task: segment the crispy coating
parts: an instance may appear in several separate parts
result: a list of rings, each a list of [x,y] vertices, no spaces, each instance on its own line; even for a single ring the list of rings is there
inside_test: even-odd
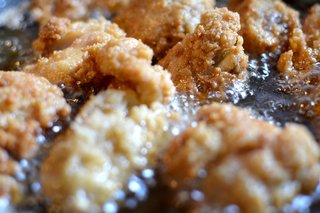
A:
[[[5,175],[0,174],[0,197],[9,197],[9,200],[14,203],[18,203],[21,199],[22,193],[20,185],[17,182],[13,177]]]
[[[170,78],[170,74],[159,66],[152,66],[151,62],[153,55],[152,50],[141,42],[132,38],[127,38],[122,30],[116,25],[102,18],[98,20],[90,20],[87,22],[77,22],[71,23],[64,19],[54,18],[41,28],[39,39],[35,41],[34,46],[37,51],[46,56],[41,58],[34,64],[29,65],[25,67],[25,71],[46,77],[51,83],[58,84],[62,84],[73,87],[93,85],[111,81],[119,87],[126,87],[134,89],[139,95],[141,101],[149,104],[154,101],[158,101],[167,102],[173,96],[175,89]]]
[[[318,4],[312,7],[304,21],[303,27],[303,31],[299,28],[294,29],[292,34],[289,38],[289,51],[282,53],[278,62],[278,70],[286,74],[296,76],[298,71],[310,71],[315,63],[320,62],[320,5]]]
[[[303,127],[294,124],[290,124],[283,128],[276,127],[266,122],[251,118],[248,112],[228,104],[214,104],[202,107],[197,114],[198,125],[187,129],[173,140],[169,148],[164,155],[164,180],[172,187],[179,191],[197,189],[201,190],[206,195],[198,208],[207,207],[224,207],[230,204],[237,204],[242,212],[274,212],[290,201],[297,195],[301,193],[311,193],[319,182],[320,168],[319,162],[320,154],[320,148],[309,132]]]
[[[0,148],[0,174],[11,175],[16,175],[21,169],[18,163],[13,160],[10,156],[7,151],[2,148]]]
[[[22,191],[21,187],[17,182],[12,176],[17,175],[21,170],[20,165],[15,160],[11,158],[7,151],[1,148],[0,149],[0,197],[8,197],[11,202],[15,203],[19,202],[22,196]]]
[[[47,22],[51,18],[55,16],[60,17],[68,18],[72,20],[76,20],[88,18],[91,14],[94,9],[102,10],[100,11],[105,12],[117,13],[127,6],[130,1],[131,0],[73,0],[32,0],[32,13],[35,18],[43,24]]]
[[[22,188],[14,178],[18,173],[22,172],[17,159],[25,158],[29,158],[33,156],[38,147],[37,136],[41,133],[41,129],[49,127],[59,118],[65,117],[70,113],[70,109],[63,97],[62,91],[57,87],[51,84],[44,78],[21,72],[6,72],[0,71],[0,161],[0,197],[8,197],[11,202],[16,203],[20,201],[22,197]]]
[[[119,24],[119,26],[127,32],[129,36],[140,39],[154,50],[156,59],[160,59],[165,56],[166,52],[185,37],[187,33],[192,33],[197,25],[199,24],[201,15],[205,10],[212,9],[214,5],[214,0],[178,0],[174,1],[168,0],[132,0],[127,8],[116,17],[115,22]]]
[[[306,39],[304,34],[300,28],[296,28],[293,32],[289,39],[289,50],[281,54],[277,65],[279,71],[288,75],[296,75],[296,71],[307,71],[311,69],[313,65],[317,62],[316,61],[315,55],[312,48],[308,47],[307,44]]]
[[[189,34],[179,43],[175,45],[159,63],[161,65],[172,73],[172,79],[178,91],[194,93],[203,95],[214,92],[218,92],[223,93],[224,90],[231,86],[234,80],[245,80],[247,75],[246,67],[247,69],[248,58],[242,47],[243,41],[242,37],[237,33],[240,29],[240,22],[238,14],[229,11],[225,8],[218,8],[204,13],[201,18],[201,22],[196,28],[194,32]]]
[[[44,193],[52,200],[54,208],[60,209],[65,212],[89,212],[100,212],[100,207],[114,195],[114,193],[120,190],[125,190],[126,184],[130,176],[138,170],[154,164],[160,148],[166,144],[167,136],[164,131],[168,124],[167,116],[161,104],[156,104],[150,107],[140,104],[135,92],[129,90],[125,91],[119,91],[110,89],[102,92],[92,98],[82,109],[80,113],[72,124],[69,130],[58,140],[42,166],[41,174]]]
[[[314,64],[320,61],[320,5],[314,5],[310,10],[307,16],[304,21],[303,30],[299,27],[295,28],[289,38],[289,50],[281,54],[280,58],[278,62],[278,67],[279,71],[284,73],[288,75],[297,75],[297,71],[310,71],[313,67]]]
[[[239,13],[241,18],[241,29],[240,33],[244,39],[244,46],[246,50],[252,53],[263,53],[267,51],[275,51],[279,48],[286,48],[290,34],[292,33],[295,28],[300,27],[299,13],[285,4],[280,0],[232,0],[229,5],[229,8],[234,11]]]
[[[304,21],[303,25],[303,29],[306,34],[307,38],[308,45],[312,48],[316,57],[318,62],[320,62],[320,4],[315,4],[310,10],[307,16]]]
[[[87,22],[75,22],[71,23],[68,19],[58,18],[51,18],[47,24],[41,27],[38,39],[33,42],[33,47],[36,52],[43,56],[36,63],[29,65],[24,68],[25,72],[33,73],[47,78],[52,84],[59,84],[63,83],[67,86],[75,86],[79,84],[87,84],[93,81],[93,84],[97,83],[95,79],[102,79],[102,74],[95,68],[95,64],[90,55],[88,50],[95,48],[96,45],[103,45],[113,37],[117,38],[124,37],[125,33],[116,25],[102,18],[98,20],[90,20]]]
[[[274,52],[282,52],[278,62],[278,70],[283,73],[295,75],[296,71],[309,70],[316,61],[314,51],[307,45],[306,38],[302,30],[298,12],[288,6],[280,0],[248,0],[242,1],[236,0],[232,0],[229,5],[229,8],[239,13],[241,17],[241,29],[240,33],[244,38],[244,46],[246,50],[252,53],[260,54],[267,51]]]
[[[33,43],[33,48],[38,54],[46,56],[51,54],[55,51],[63,50],[69,48],[78,48],[76,49],[84,48],[84,49],[93,45],[105,43],[111,39],[111,37],[118,38],[125,37],[125,33],[115,24],[113,24],[109,21],[103,18],[97,19],[91,19],[86,22],[71,22],[69,19],[53,17],[46,24],[42,26],[39,33],[39,37]]]
[[[18,159],[31,157],[38,148],[37,136],[41,133],[41,129],[50,127],[59,117],[66,117],[70,112],[70,108],[63,97],[62,91],[57,87],[51,84],[44,78],[20,72],[5,72],[1,71],[0,76],[0,147],[8,151],[13,156]]]
[[[168,102],[173,95],[175,90],[174,86],[170,78],[170,74],[159,65],[151,66],[152,50],[138,40],[131,38],[124,38],[110,41],[104,46],[93,54],[97,65],[103,75],[112,76],[116,78],[117,84],[122,84],[134,89],[139,94],[141,102],[147,103],[151,103],[156,100],[160,100],[163,102]]]

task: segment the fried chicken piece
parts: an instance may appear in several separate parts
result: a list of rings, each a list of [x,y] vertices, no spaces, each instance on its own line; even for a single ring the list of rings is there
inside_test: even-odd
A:
[[[241,17],[241,29],[240,33],[244,39],[244,47],[248,52],[260,54],[266,52],[282,52],[278,64],[279,71],[288,74],[295,75],[296,71],[309,70],[316,61],[312,49],[308,47],[305,36],[302,30],[298,12],[288,6],[280,0],[248,0],[242,1],[236,0],[232,0],[229,5],[230,9],[239,13]]]
[[[98,67],[103,75],[111,76],[115,77],[117,84],[124,85],[135,90],[140,96],[140,101],[149,104],[156,100],[159,100],[166,103],[170,101],[173,96],[175,89],[170,77],[170,74],[159,65],[151,66],[152,50],[141,42],[132,38],[123,38],[121,39],[116,39],[109,42],[100,49],[94,51],[93,56]]]
[[[22,197],[22,188],[14,178],[18,173],[22,172],[17,159],[25,158],[29,158],[33,156],[38,147],[37,136],[41,133],[42,129],[50,127],[52,123],[56,121],[60,118],[66,117],[70,112],[70,108],[63,97],[62,91],[57,87],[51,84],[44,78],[21,72],[8,72],[0,71],[0,161],[0,197],[8,197],[11,202],[16,203],[20,201]]]
[[[212,9],[214,5],[214,0],[195,0],[191,1],[187,0],[178,0],[174,1],[168,0],[132,0],[127,8],[123,10],[115,20],[118,25],[127,32],[129,36],[140,39],[154,50],[156,59],[160,59],[165,56],[166,52],[185,37],[187,33],[192,33],[197,25],[199,24],[201,15],[205,10]]]
[[[242,80],[246,79],[247,73],[246,69],[248,61],[248,57],[244,52],[242,45],[244,40],[237,33],[240,29],[240,22],[238,14],[229,11],[225,8],[219,8],[205,12],[202,16],[200,25],[198,25],[193,33],[187,35],[182,41],[175,45],[159,63],[161,65],[172,73],[172,79],[179,92],[187,92],[205,95],[216,92],[223,94],[224,90],[231,86],[234,80]]]
[[[280,50],[284,48],[288,45],[288,40],[294,29],[301,26],[299,18],[299,13],[285,4],[280,0],[232,0],[229,4],[229,8],[234,11],[239,13],[241,18],[241,29],[240,33],[244,39],[244,46],[247,51],[260,54],[269,51],[273,52],[279,48]]]
[[[39,20],[43,24],[47,22],[51,18],[55,16],[60,17],[68,18],[72,20],[77,20],[81,19],[90,18],[89,17],[93,10],[98,9],[104,12],[110,12],[115,14],[122,10],[123,8],[127,6],[130,0],[80,0],[82,1],[76,0],[32,0],[32,13],[35,19]]]
[[[71,22],[69,19],[53,17],[44,25],[40,27],[39,38],[33,42],[33,49],[39,54],[43,56],[47,56],[51,54],[55,51],[62,50],[69,48],[86,48],[94,45],[99,44],[105,43],[111,39],[111,37],[118,38],[125,37],[126,35],[117,25],[110,22],[103,18],[97,19],[91,19],[86,22]]]
[[[113,198],[114,193],[120,190],[125,190],[126,185],[129,177],[139,170],[148,166],[154,165],[157,155],[159,155],[159,149],[165,145],[167,140],[167,134],[164,132],[168,124],[167,116],[161,104],[155,104],[149,107],[140,103],[138,98],[132,90],[120,91],[110,89],[102,92],[89,100],[71,125],[70,129],[58,140],[42,166],[41,174],[44,193],[52,200],[54,208],[61,209],[67,212],[71,211],[80,212],[100,212],[100,209],[105,202]]]
[[[176,90],[170,78],[170,74],[159,66],[152,66],[151,62],[153,55],[152,50],[141,42],[132,38],[127,38],[122,30],[116,25],[102,18],[98,20],[91,20],[87,22],[77,22],[71,23],[63,19],[54,18],[46,25],[41,30],[39,39],[34,43],[35,49],[48,56],[40,58],[38,62],[25,67],[25,71],[46,77],[51,83],[58,84],[62,84],[73,87],[92,85],[97,85],[106,82],[112,81],[114,86],[125,87],[134,89],[139,95],[140,99],[145,103],[149,104],[154,101],[168,102]]]
[[[13,156],[18,159],[31,157],[34,154],[38,147],[37,138],[42,129],[50,127],[52,123],[56,121],[60,118],[66,117],[70,112],[70,108],[63,97],[62,91],[57,87],[51,84],[44,78],[20,72],[5,72],[1,71],[0,76],[0,147],[8,151]]]
[[[274,212],[290,201],[297,195],[301,193],[311,193],[319,182],[320,168],[319,162],[320,156],[320,149],[316,142],[311,135],[304,127],[292,124],[282,128],[274,126],[269,123],[251,118],[247,111],[228,104],[214,104],[200,108],[197,114],[198,125],[187,129],[173,140],[169,148],[164,155],[164,175],[163,180],[178,191],[198,189],[204,193],[203,202],[198,204],[197,208],[218,207],[222,208],[230,204],[238,205],[242,212]]]
[[[75,22],[71,23],[68,19],[60,18],[54,18],[49,20],[47,24],[41,27],[38,39],[33,42],[33,47],[36,52],[43,56],[35,63],[27,66],[23,69],[29,73],[33,73],[47,78],[52,84],[63,84],[67,86],[74,87],[78,85],[85,85],[90,83],[94,84],[98,84],[103,77],[101,73],[96,69],[95,63],[89,53],[89,49],[94,49],[97,45],[103,45],[113,37],[116,38],[125,37],[125,34],[117,25],[110,22],[103,18],[96,20],[90,20],[86,22]]]
[[[312,48],[316,57],[318,62],[320,62],[320,4],[315,4],[310,10],[307,16],[304,21],[303,25],[303,29],[306,34],[307,38],[308,45]]]

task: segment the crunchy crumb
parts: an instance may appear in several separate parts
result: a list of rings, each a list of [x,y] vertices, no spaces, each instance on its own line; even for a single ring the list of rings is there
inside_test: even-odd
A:
[[[18,172],[21,172],[21,168],[17,161],[11,158],[7,151],[1,148],[0,149],[0,197],[8,197],[12,203],[17,203],[21,200],[22,196],[22,191],[21,187],[13,177],[14,176],[18,174]]]
[[[301,26],[299,18],[299,13],[279,0],[232,0],[228,7],[232,10],[239,13],[241,18],[241,29],[240,33],[244,39],[244,46],[247,51],[260,54],[269,51],[275,51],[278,49],[286,48],[290,34],[292,33],[294,29]]]
[[[0,148],[0,174],[10,175],[13,176],[17,174],[21,169],[19,163],[17,162],[11,157],[10,156],[7,151],[2,148]]]
[[[297,72],[303,71],[306,72],[311,70],[313,68],[314,64],[320,61],[320,5],[316,5],[311,8],[308,15],[305,19],[303,29],[307,35],[305,35],[300,25],[295,28],[289,35],[289,46],[287,51],[281,54],[278,63],[278,67],[279,71],[284,73],[287,75],[297,76]]]
[[[118,26],[103,18],[95,19],[91,19],[85,22],[78,21],[76,22],[71,22],[69,19],[53,17],[44,25],[40,27],[39,38],[33,42],[33,48],[38,54],[46,56],[52,54],[56,51],[63,50],[69,48],[86,48],[97,44],[101,44],[105,43],[111,39],[111,37],[118,38],[125,37],[126,35]]]
[[[154,165],[157,157],[160,151],[167,143],[167,135],[164,131],[167,127],[168,123],[167,116],[162,105],[156,104],[150,107],[145,105],[141,105],[135,92],[129,90],[123,91],[119,91],[110,89],[102,92],[89,100],[71,125],[70,129],[61,137],[58,140],[42,166],[41,174],[44,193],[52,200],[54,208],[60,208],[66,211],[89,211],[98,212],[102,205],[113,196],[116,191],[125,190],[126,184],[130,176],[145,167]]]
[[[40,21],[42,24],[47,22],[51,18],[55,16],[60,17],[68,18],[72,20],[77,20],[82,19],[89,18],[93,10],[97,9],[102,12],[106,12],[117,13],[127,6],[130,0],[81,0],[33,0],[31,10],[32,14],[36,20]]]
[[[313,50],[307,46],[306,40],[304,34],[300,28],[296,28],[293,32],[289,39],[289,50],[281,54],[277,65],[280,72],[293,75],[296,75],[296,71],[309,71],[316,62],[316,58],[314,56]]]
[[[170,101],[171,97],[173,97],[175,90],[174,86],[170,78],[170,74],[160,66],[151,66],[152,50],[141,42],[132,38],[124,38],[122,39],[116,39],[107,43],[107,44],[93,54],[97,65],[103,75],[114,76],[117,82],[120,82],[124,85],[128,85],[129,88],[133,88],[140,96],[140,100],[145,103],[151,103],[155,100],[161,100],[166,103]]]
[[[201,15],[205,10],[212,9],[214,5],[214,0],[178,0],[174,1],[168,0],[132,0],[127,8],[123,10],[115,20],[118,25],[128,33],[128,36],[134,37],[140,39],[154,50],[156,59],[160,59],[165,56],[166,52],[177,43],[183,39],[188,33],[192,33],[197,25],[199,24]]]
[[[8,151],[13,156],[18,159],[31,157],[37,149],[38,145],[37,140],[37,136],[41,133],[41,129],[50,127],[59,117],[66,117],[70,112],[70,108],[63,97],[62,91],[57,87],[49,83],[46,79],[21,72],[6,72],[0,71],[0,91],[1,95],[0,100],[0,147]]]
[[[171,72],[173,81],[176,86],[178,91],[183,92],[187,92],[199,94],[206,94],[217,91],[223,93],[224,90],[230,86],[234,80],[246,80],[248,57],[244,52],[242,45],[244,40],[237,33],[240,29],[240,22],[238,14],[229,11],[225,8],[218,8],[204,13],[201,18],[201,23],[198,25],[193,33],[189,34],[179,43],[175,45],[159,63]]]
[[[318,62],[320,62],[320,4],[315,4],[310,10],[307,16],[304,21],[303,26],[303,30],[306,34],[308,45],[308,46],[312,48],[316,57]]]
[[[22,191],[21,187],[13,177],[1,174],[0,175],[0,197],[9,197],[9,200],[13,203],[17,203],[21,200],[22,196]]]
[[[37,136],[41,133],[42,129],[49,127],[59,118],[67,117],[70,112],[70,109],[63,97],[62,91],[57,87],[51,84],[44,78],[21,72],[8,72],[0,71],[0,161],[0,197],[8,197],[11,203],[17,203],[21,200],[23,195],[22,191],[22,187],[15,178],[22,170],[18,162],[22,158],[32,158],[38,146]]]
[[[62,84],[73,87],[93,85],[111,81],[114,86],[133,88],[138,93],[142,101],[148,104],[154,101],[168,102],[176,91],[167,71],[158,66],[152,66],[153,51],[141,42],[133,38],[127,38],[122,30],[116,25],[102,18],[98,20],[90,20],[87,22],[78,22],[70,23],[63,19],[54,18],[49,21],[47,26],[42,27],[39,38],[34,43],[35,49],[39,52],[48,56],[40,58],[35,64],[29,65],[25,67],[25,71],[46,77],[51,83],[58,84]],[[109,86],[106,83],[105,87]]]
[[[197,114],[198,127],[191,127],[175,138],[164,155],[164,181],[178,191],[197,189],[202,191],[205,195],[204,200],[198,204],[196,208],[218,207],[222,208],[230,204],[238,205],[242,212],[273,212],[275,208],[279,209],[285,204],[289,202],[298,194],[312,192],[315,188],[319,181],[320,169],[319,161],[320,157],[320,149],[316,142],[311,135],[304,127],[293,124],[289,124],[283,128],[276,127],[266,122],[251,118],[247,111],[228,104],[215,104],[202,107]]]
[[[242,1],[236,0],[232,0],[229,5],[230,9],[239,13],[241,17],[241,28],[240,33],[244,39],[244,47],[248,52],[260,54],[266,52],[282,52],[278,62],[278,70],[283,73],[291,75],[295,75],[297,71],[305,71],[310,69],[316,62],[313,50],[307,45],[306,38],[302,30],[298,12],[288,6],[280,0],[246,0]]]

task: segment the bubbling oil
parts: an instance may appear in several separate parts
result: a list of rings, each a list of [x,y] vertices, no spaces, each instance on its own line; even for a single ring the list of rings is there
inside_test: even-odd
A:
[[[278,55],[270,53],[265,53],[259,56],[250,55],[248,83],[236,82],[226,92],[227,101],[249,110],[253,117],[282,126],[289,122],[303,123],[312,131],[319,141],[320,137],[320,96],[317,92],[320,86],[320,67],[318,63],[311,72],[302,73],[298,79],[292,79],[279,75],[276,66]],[[48,204],[42,193],[39,170],[42,162],[46,157],[52,146],[52,141],[66,129],[81,107],[95,91],[90,89],[85,91],[80,89],[77,90],[60,85],[64,92],[68,103],[72,106],[72,114],[69,120],[57,122],[43,134],[39,136],[40,150],[33,160],[21,160],[20,164],[24,171],[17,178],[24,186],[26,193],[25,200],[14,209],[10,207],[8,201],[0,200],[0,208],[5,205],[6,211],[19,212],[31,211],[36,212],[45,212]],[[161,166],[154,168],[146,168],[133,174],[129,180],[125,189],[114,193],[113,197],[106,201],[101,208],[101,212],[179,212],[179,207],[173,205],[169,199],[172,192],[166,186],[162,185],[158,174]],[[30,41],[36,37],[37,27],[34,23],[27,21],[28,25],[23,23],[21,29],[10,29],[3,26],[0,31],[0,69],[8,70],[19,69],[19,62],[29,61],[32,56]],[[173,111],[182,116],[163,130],[168,132],[168,139],[181,133],[186,127],[198,125],[194,120],[197,109],[203,105],[209,104],[218,98],[215,94],[211,94],[205,101],[201,101],[191,94],[177,94],[173,100],[167,107],[168,114]],[[297,197],[289,204],[284,207],[283,212],[302,212],[317,211],[317,203],[320,199],[320,186],[314,193],[308,196],[301,195]],[[181,193],[181,199],[201,202],[204,198],[202,192],[195,189]],[[222,212],[238,212],[239,208],[233,204],[225,208]],[[219,7],[226,5],[227,1],[217,1]],[[206,175],[204,170],[202,175]]]

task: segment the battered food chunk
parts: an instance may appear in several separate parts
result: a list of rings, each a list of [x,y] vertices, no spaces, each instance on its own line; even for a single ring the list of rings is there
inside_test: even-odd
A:
[[[197,208],[218,207],[224,207],[230,204],[238,205],[242,212],[277,212],[275,208],[279,209],[285,204],[289,202],[297,195],[301,193],[311,193],[319,182],[320,168],[319,162],[320,151],[316,142],[305,128],[297,125],[291,124],[283,128],[275,127],[269,123],[251,118],[248,112],[228,104],[215,104],[202,107],[197,114],[198,126],[189,128],[174,139],[164,156],[164,180],[172,187],[179,191],[198,189],[204,193],[204,198]]]
[[[80,113],[72,124],[70,128],[56,143],[42,167],[42,180],[44,193],[52,200],[54,208],[60,209],[66,212],[74,211],[79,212],[100,212],[100,209],[105,202],[113,198],[114,193],[120,190],[125,190],[126,185],[129,177],[139,170],[148,166],[154,165],[156,157],[160,153],[159,149],[165,145],[167,140],[165,130],[168,124],[167,116],[161,104],[155,104],[150,107],[145,105],[141,105],[135,92],[129,90],[125,91],[119,91],[110,89],[102,92],[88,102],[82,109]]]
[[[152,50],[141,42],[135,39],[126,37],[122,30],[115,25],[104,19],[70,23],[63,19],[59,19],[55,18],[42,28],[39,39],[35,43],[35,47],[39,52],[49,56],[40,58],[37,63],[25,67],[25,71],[46,77],[51,83],[58,84],[62,84],[73,87],[82,87],[100,84],[106,82],[106,87],[111,80],[113,86],[132,88],[138,93],[141,100],[145,103],[149,104],[154,101],[159,101],[166,102],[173,96],[175,89],[170,78],[170,74],[159,66],[152,66],[151,62],[153,55]]]
[[[174,1],[168,0],[132,0],[127,8],[122,11],[115,21],[123,29],[127,32],[129,36],[140,39],[154,50],[156,59],[161,59],[169,49],[184,38],[188,33],[192,33],[200,21],[200,17],[203,12],[208,9],[212,9],[214,4],[214,0],[178,0]]]
[[[62,91],[57,87],[49,83],[46,79],[21,72],[6,72],[0,71],[0,147],[5,150],[6,150],[13,156],[18,159],[31,157],[36,151],[38,146],[37,137],[43,128],[47,128],[51,126],[53,122],[57,121],[59,117],[66,117],[70,112],[70,108],[63,97]]]
[[[308,45],[312,48],[316,57],[318,62],[320,62],[320,4],[315,4],[310,10],[307,16],[304,21],[303,28],[304,32],[306,33]]]
[[[53,17],[44,25],[40,29],[39,36],[40,37],[33,42],[33,47],[36,52],[41,55],[46,56],[51,54],[55,51],[62,50],[69,48],[85,48],[97,44],[105,43],[112,38],[110,37],[118,38],[125,37],[125,33],[115,24],[113,24],[109,21],[103,18],[97,19],[91,19],[86,22],[71,22],[69,19]]]
[[[172,97],[173,97],[175,90],[170,74],[159,65],[151,66],[152,54],[152,50],[141,42],[132,38],[124,38],[120,39],[116,39],[109,42],[100,49],[94,51],[93,56],[98,67],[103,75],[112,76],[116,79],[112,82],[118,85],[117,87],[126,87],[134,89],[139,95],[140,102],[149,104],[155,101],[161,101],[165,103],[169,102]]]
[[[32,0],[32,13],[34,17],[42,23],[46,23],[48,20],[54,16],[68,18],[72,20],[76,20],[88,18],[94,9],[98,9],[103,12],[107,12],[116,13],[120,11],[127,6],[130,0],[80,0],[82,1],[76,0]]]
[[[232,0],[229,5],[229,8],[234,11],[239,13],[241,18],[241,29],[240,33],[244,39],[244,46],[247,51],[260,54],[269,51],[276,51],[278,47],[281,49],[287,47],[289,37],[295,28],[300,27],[299,13],[286,5],[281,0]]]
[[[93,84],[97,84],[103,79],[103,75],[96,69],[96,65],[89,52],[90,49],[94,49],[98,45],[103,45],[113,37],[118,38],[125,37],[125,33],[115,24],[113,24],[103,18],[96,20],[90,20],[86,22],[75,22],[71,23],[68,19],[58,18],[51,18],[47,24],[41,27],[38,39],[33,42],[33,47],[36,52],[43,56],[36,63],[29,65],[24,68],[25,72],[33,73],[47,78],[52,84],[63,84],[67,86],[74,87],[80,85]]]
[[[247,75],[246,67],[247,69],[248,58],[245,54],[242,45],[244,39],[236,33],[240,30],[240,22],[238,13],[229,12],[226,8],[218,9],[219,8],[205,12],[202,16],[201,22],[196,28],[194,33],[188,34],[182,41],[175,45],[159,63],[171,72],[173,81],[176,86],[178,91],[183,92],[187,92],[205,95],[215,92],[220,93],[223,97],[223,91],[232,85],[234,80],[245,80]]]

